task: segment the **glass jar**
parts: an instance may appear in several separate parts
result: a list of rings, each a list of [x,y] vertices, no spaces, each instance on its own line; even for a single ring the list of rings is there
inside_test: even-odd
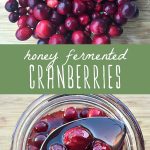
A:
[[[111,95],[52,95],[43,95],[40,97],[31,104],[22,115],[19,120],[13,135],[12,140],[11,150],[27,150],[27,140],[30,133],[32,129],[34,124],[43,116],[47,114],[50,114],[57,111],[62,110],[67,107],[72,106],[80,108],[89,107],[95,107],[100,109],[107,113],[107,115],[111,117],[112,118],[120,120],[126,124],[127,130],[127,134],[125,139],[124,150],[145,150],[144,146],[144,142],[141,130],[139,125],[135,118],[128,108],[120,100],[115,97]]]

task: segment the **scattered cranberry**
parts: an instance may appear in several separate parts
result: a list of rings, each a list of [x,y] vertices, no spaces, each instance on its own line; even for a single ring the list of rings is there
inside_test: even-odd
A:
[[[57,7],[57,12],[62,15],[67,15],[70,11],[71,13],[72,5],[70,1],[71,0],[64,0],[60,2]]]
[[[19,14],[15,12],[13,12],[9,14],[9,21],[13,23],[17,22],[19,18]]]
[[[10,0],[8,1],[7,1],[5,5],[5,9],[9,12],[12,12],[18,9],[18,2],[15,0]]]
[[[72,31],[76,29],[77,29],[78,25],[78,22],[76,18],[74,17],[68,17],[65,21],[65,25],[67,29]]]
[[[131,19],[129,18],[134,18],[134,17],[136,13],[138,8],[137,7],[133,1],[129,2],[127,2],[122,5],[119,10],[122,15],[126,18]]]
[[[55,45],[58,44],[65,44],[66,42],[66,40],[63,35],[59,34],[54,34],[54,35],[50,37],[49,42],[49,44]]]
[[[27,25],[32,28],[36,28],[37,24],[38,24],[38,20],[32,15],[30,15],[29,17],[28,15],[27,21]]]
[[[96,117],[101,116],[102,117],[107,115],[102,111],[99,109],[95,108],[91,108],[88,113],[88,117]]]
[[[108,32],[110,37],[116,37],[121,35],[123,31],[121,27],[116,25],[112,25],[109,27],[109,31]]]
[[[92,134],[86,129],[80,126],[76,127],[75,127],[68,130],[64,135],[63,140],[65,146],[66,144],[66,147],[70,150],[76,150],[80,148],[82,150],[86,150],[90,144],[92,142],[93,138]]]
[[[19,0],[19,2],[20,6],[24,7],[28,7],[28,0]]]
[[[27,22],[28,16],[26,15],[22,16],[21,16],[18,21],[17,23],[19,27],[26,27],[27,26]]]
[[[110,38],[106,35],[101,35],[97,36],[94,36],[92,42],[92,44],[97,44],[95,45],[104,44],[110,44]]]
[[[74,0],[73,3],[73,13],[76,15],[80,15],[84,13],[86,11],[86,7],[85,3],[84,3],[80,0]]]
[[[53,29],[51,22],[50,22],[46,20],[43,20],[39,22],[36,27],[35,31],[37,36],[42,39],[46,39],[50,37],[52,33]]]
[[[64,112],[64,118],[69,121],[72,120],[73,120],[77,119],[78,115],[76,109],[74,107],[71,107],[67,108]]]
[[[107,29],[107,25],[105,21],[102,19],[96,19],[94,20],[93,20],[90,26],[91,32],[94,34],[101,34],[105,33]]]
[[[50,150],[67,150],[63,145],[57,144],[53,144],[55,145],[51,145],[49,149]]]
[[[135,18],[139,16],[139,10],[136,5],[134,0],[8,0],[5,5],[5,9],[10,12],[9,17],[10,22],[14,23],[18,21],[18,24],[20,28],[24,27],[28,27],[36,31],[32,33],[33,37],[39,40],[36,44],[43,43],[40,41],[47,40],[54,35],[54,40],[50,41],[50,43],[73,44],[111,44],[111,39],[109,38],[121,35],[122,31],[122,26],[130,19]],[[116,30],[112,29],[111,25],[118,25]],[[29,16],[28,17],[27,21],[25,16]],[[116,34],[117,30],[118,28],[118,32]]]
[[[47,19],[49,15],[49,11],[50,11],[48,7],[44,4],[39,4],[35,6],[33,12],[35,18],[39,20],[43,20]]]
[[[75,31],[74,31],[72,35],[72,40],[74,44],[85,44],[86,42],[86,37],[83,31],[79,30]]]
[[[27,9],[22,7],[19,7],[18,12],[20,16],[26,15],[27,13]]]
[[[95,141],[93,145],[93,150],[111,150],[111,148],[105,143],[101,141]]]
[[[29,27],[22,27],[24,28],[19,28],[16,32],[16,36],[18,40],[23,41],[24,41],[30,38],[33,32]]]

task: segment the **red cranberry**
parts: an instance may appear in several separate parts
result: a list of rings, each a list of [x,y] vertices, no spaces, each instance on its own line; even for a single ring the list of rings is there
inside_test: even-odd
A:
[[[93,145],[93,149],[91,150],[111,150],[111,148],[105,143],[101,141],[95,141]]]
[[[104,113],[104,112],[97,108],[92,108],[89,110],[88,117],[93,117],[102,116],[100,117],[105,116],[107,115]]]
[[[105,21],[102,19],[96,19],[92,21],[90,27],[92,33],[95,34],[101,34],[105,33],[107,29],[107,25]]]
[[[80,117],[83,118],[84,118],[88,117],[89,109],[88,108],[84,108],[80,113]]]
[[[33,15],[29,15],[31,16],[28,16],[27,23],[27,25],[31,27],[32,28],[36,28],[37,23],[38,25],[38,21]]]
[[[120,25],[122,25],[126,23],[127,21],[128,20],[124,17],[123,17],[121,13],[116,13],[114,17],[115,22]]]
[[[65,44],[66,42],[66,41],[63,35],[59,34],[54,34],[54,35],[50,37],[49,42],[49,44],[55,45],[58,44]]]
[[[27,26],[27,22],[28,16],[26,15],[23,16],[22,15],[19,19],[17,23],[19,27],[23,27]]]
[[[16,31],[16,35],[17,39],[22,41],[26,40],[30,38],[32,34],[32,30],[28,27],[22,27],[24,28],[20,28]]]
[[[28,6],[31,8],[33,8],[38,4],[39,0],[28,0]]]
[[[33,140],[33,142],[34,146],[38,147],[39,149],[45,140],[46,138],[46,136],[45,135],[37,135]]]
[[[58,4],[57,8],[57,12],[62,15],[67,15],[67,13],[71,12],[72,6],[71,2],[68,0],[64,0]]]
[[[51,15],[50,20],[51,22],[57,25],[61,24],[64,20],[64,16],[60,15],[57,11],[53,11]]]
[[[51,8],[56,8],[57,7],[59,3],[58,0],[47,0],[47,5]]]
[[[71,107],[67,108],[64,112],[64,118],[69,121],[77,119],[78,115],[76,109],[74,107]]]
[[[75,31],[74,31],[72,35],[72,42],[75,44],[85,44],[86,42],[86,37],[83,31],[79,30]]]
[[[44,20],[48,18],[49,16],[49,11],[50,11],[48,7],[44,4],[39,4],[35,6],[33,12],[35,18],[39,20]]]
[[[19,0],[19,2],[20,6],[24,7],[28,7],[28,0]]]
[[[9,12],[13,12],[18,9],[18,2],[15,0],[10,0],[8,1],[7,1],[5,5],[5,9]]]
[[[50,150],[66,150],[66,149],[63,145],[57,144],[53,144],[55,145],[51,145],[49,149]]]
[[[116,25],[111,25],[109,28],[109,29],[108,33],[110,37],[116,37],[121,35],[123,31],[121,27]]]
[[[93,139],[93,137],[91,133],[86,129],[80,126],[72,128],[65,132],[67,133],[64,134],[63,141],[64,143],[69,150],[78,150],[76,149],[86,150],[91,143]]]
[[[90,19],[88,15],[84,14],[80,16],[79,17],[79,21],[81,25],[87,25],[89,23]]]
[[[124,17],[129,19],[134,18],[134,14],[135,15],[137,11],[137,7],[134,2],[130,1],[132,2],[127,2],[122,5],[119,9],[119,11]]]
[[[48,129],[48,124],[46,122],[42,121],[40,121],[40,122],[36,124],[34,128],[36,132],[46,132]]]
[[[27,9],[22,7],[19,7],[18,12],[20,16],[26,15],[27,13]]]
[[[104,4],[104,9],[103,7],[104,12],[105,12],[109,15],[113,16],[116,12],[117,10],[117,6],[114,4],[116,3],[108,2]]]
[[[58,29],[58,33],[63,34],[63,35],[67,33],[67,30],[64,24],[63,24],[59,26]]]
[[[36,27],[35,31],[38,37],[44,39],[46,39],[50,37],[53,31],[53,28],[52,23],[47,20],[43,20],[39,22]]]
[[[19,18],[19,14],[15,12],[13,12],[9,14],[9,21],[13,23],[17,22]]]
[[[86,6],[85,3],[81,2],[83,1],[78,0],[74,0],[73,3],[73,12],[75,15],[79,15],[83,14],[86,10]]]
[[[65,25],[67,29],[72,31],[76,29],[77,29],[78,25],[78,22],[76,18],[72,17],[68,17],[65,21]]]
[[[91,1],[88,1],[84,2],[88,11],[92,11],[94,9],[95,5],[95,3],[94,2],[90,0]]]
[[[98,3],[95,5],[95,11],[99,13],[101,10],[102,12],[102,7],[103,9],[102,4]]]

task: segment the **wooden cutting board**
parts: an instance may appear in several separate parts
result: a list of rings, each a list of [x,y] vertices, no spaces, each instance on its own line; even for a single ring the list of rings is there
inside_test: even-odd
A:
[[[124,33],[121,37],[113,39],[112,42],[113,43],[150,43],[150,0],[138,0],[137,3],[140,9],[140,14],[139,18],[133,20],[129,22],[128,23],[128,24],[124,26]],[[9,22],[8,19],[8,15],[9,13],[5,11],[4,7],[6,0],[0,0],[0,44],[7,44],[5,43],[12,44],[35,44],[36,42],[36,40],[32,38],[31,37],[28,41],[22,42],[18,41],[15,37],[15,32],[17,29],[17,25]]]
[[[8,150],[10,149],[11,139],[12,134],[17,122],[17,121],[23,112],[30,103],[34,100],[40,96],[41,95],[0,95],[0,150]],[[140,125],[143,132],[144,138],[145,140],[146,150],[150,150],[150,95],[115,95],[115,96],[123,101],[130,109],[137,119]]]

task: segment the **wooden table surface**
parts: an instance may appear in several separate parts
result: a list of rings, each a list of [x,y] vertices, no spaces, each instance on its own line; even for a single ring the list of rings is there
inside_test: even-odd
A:
[[[0,95],[0,150],[8,150],[10,149],[11,137],[17,121],[20,116],[22,113],[31,102],[40,96],[41,95]],[[144,137],[146,146],[146,150],[150,150],[150,95],[115,95],[115,96],[123,101],[130,109],[137,119],[140,125],[143,132]]]
[[[124,33],[121,37],[113,39],[112,42],[113,43],[150,43],[150,0],[137,0],[137,3],[140,10],[140,15],[137,19],[131,20],[133,21],[128,22],[128,24],[124,26]],[[8,19],[8,14],[9,14],[4,8],[5,2],[8,0],[0,0],[0,44],[32,44],[36,43],[36,40],[32,39],[34,38],[30,38],[28,41],[22,42],[18,41],[15,37],[15,32],[17,28],[17,25],[9,22]]]

